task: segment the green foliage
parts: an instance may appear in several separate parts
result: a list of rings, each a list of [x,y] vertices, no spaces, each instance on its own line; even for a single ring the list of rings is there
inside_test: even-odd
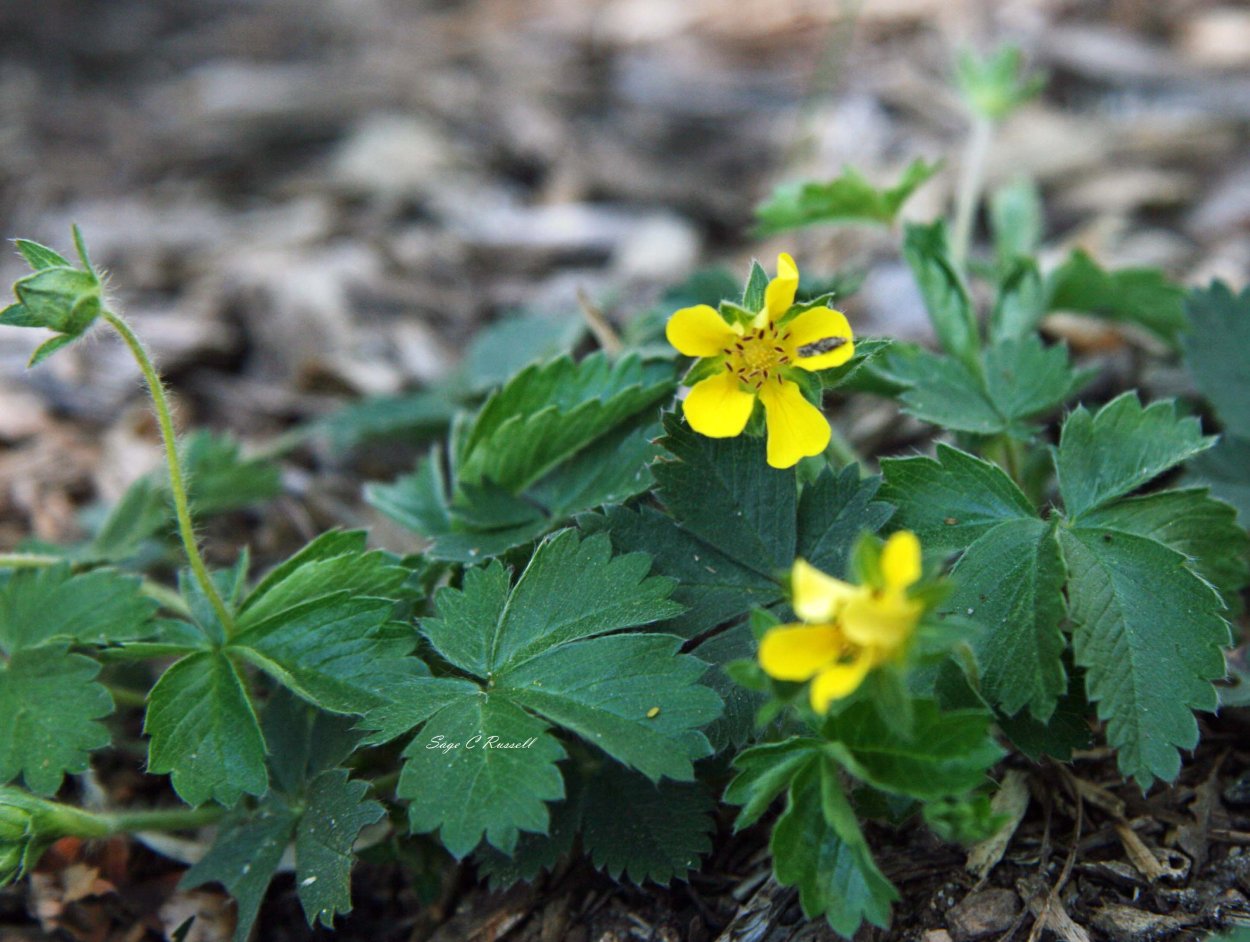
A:
[[[64,774],[86,771],[89,753],[110,743],[109,732],[99,721],[113,712],[113,700],[96,678],[101,667],[88,655],[69,652],[69,646],[106,646],[148,634],[156,605],[139,594],[139,579],[104,570],[73,575],[68,565],[62,564],[41,570],[0,571],[0,715],[6,716],[8,728],[0,741],[0,785],[22,777],[27,787],[43,795],[58,791]]]
[[[969,51],[962,52],[957,61],[955,77],[957,85],[966,105],[972,113],[987,120],[996,121],[1003,119],[1020,106],[1038,95],[1046,83],[1045,75],[1025,73],[1022,52],[1017,47],[1006,45],[983,57]]]
[[[564,796],[557,763],[566,753],[550,726],[573,734],[656,782],[663,777],[688,781],[694,776],[692,762],[710,753],[710,744],[698,728],[714,719],[722,708],[718,696],[698,682],[707,665],[678,652],[679,640],[669,635],[626,630],[672,618],[681,608],[669,599],[672,582],[647,575],[651,560],[640,553],[612,557],[606,536],[579,537],[567,529],[542,542],[514,586],[500,561],[466,572],[462,588],[443,588],[435,599],[437,617],[423,620],[421,632],[439,656],[464,677],[416,678],[399,697],[399,706],[387,716],[379,738],[391,738],[418,724],[422,728],[407,748],[398,794],[416,800],[410,807],[411,825],[418,831],[437,830],[450,852],[463,857],[483,839],[510,854],[521,831],[546,832],[550,821],[546,804]],[[444,784],[431,796],[425,791],[430,780]],[[468,794],[454,782],[477,782]]]
[[[281,750],[273,758],[274,789],[253,806],[239,809],[224,821],[208,854],[185,873],[180,886],[190,888],[213,882],[221,883],[237,900],[236,942],[249,938],[268,885],[280,868],[289,847],[293,847],[297,893],[309,924],[332,927],[336,915],[351,911],[350,878],[354,858],[353,847],[361,830],[382,820],[386,811],[378,802],[366,799],[367,783],[349,778],[347,770],[334,767],[354,745],[340,730],[326,724],[325,715],[300,706],[296,700],[278,696],[265,713],[266,733]],[[340,748],[326,748],[326,740]]]
[[[73,235],[81,268],[77,268],[69,261],[50,248],[27,240],[16,240],[16,247],[32,269],[32,273],[18,280],[14,285],[15,303],[0,311],[0,325],[44,328],[54,331],[56,335],[36,349],[30,360],[30,366],[35,366],[56,351],[84,334],[100,315],[103,309],[101,280],[91,263],[79,230],[75,225]]]
[[[939,221],[930,225],[911,224],[906,227],[903,248],[903,254],[912,272],[939,341],[945,351],[974,370],[980,345],[977,321],[964,279],[951,257],[945,224]]]
[[[1220,594],[1231,601],[1246,582],[1245,541],[1233,522],[1232,511],[1200,490],[1163,491],[1139,496],[1129,495],[1211,445],[1195,420],[1179,416],[1172,401],[1142,406],[1134,394],[1124,394],[1093,414],[1081,406],[1066,419],[1054,457],[1064,512],[1044,521],[1002,470],[951,448],[939,445],[938,459],[914,458],[884,461],[885,498],[899,505],[894,523],[913,529],[928,542],[961,554],[954,571],[957,588],[944,607],[954,615],[975,617],[988,629],[970,642],[978,663],[979,694],[1009,718],[1026,706],[1036,720],[1049,721],[1066,687],[1064,625],[1070,628],[1075,665],[1082,667],[1086,693],[1107,725],[1108,742],[1117,749],[1121,770],[1147,787],[1156,777],[1171,780],[1180,768],[1177,748],[1192,748],[1198,737],[1192,709],[1215,709],[1213,681],[1224,675],[1221,648],[1230,639]],[[1037,739],[1026,725],[1023,736]]]
[[[1244,353],[1250,340],[1250,288],[1236,295],[1224,283],[1216,282],[1205,289],[1194,289],[1185,300],[1190,330],[1181,338],[1186,362],[1196,387],[1213,406],[1226,434],[1211,450],[1197,458],[1189,468],[1196,479],[1211,486],[1213,493],[1236,507],[1244,525],[1250,524],[1250,408],[1245,390],[1250,389],[1250,375]]]
[[[941,169],[941,162],[930,163],[918,158],[906,168],[895,186],[882,189],[874,186],[857,169],[846,167],[840,176],[824,183],[808,182],[780,186],[756,209],[757,231],[758,235],[771,235],[801,227],[820,224],[871,223],[889,225],[894,222],[902,206],[913,193]]]
[[[533,541],[576,513],[607,502],[623,500],[649,487],[648,461],[654,453],[644,415],[675,387],[673,367],[628,356],[612,364],[600,353],[576,363],[567,357],[527,367],[485,402],[475,419],[459,428],[451,457],[456,476],[449,486],[436,451],[423,461],[414,473],[389,485],[371,485],[366,498],[383,513],[434,541],[430,552],[435,558],[464,563],[492,557]]]
[[[1175,343],[1179,332],[1185,329],[1184,289],[1153,268],[1127,268],[1114,271],[1105,271],[1085,252],[1077,250],[1046,278],[1047,310],[1071,311],[1140,326],[1171,345]]]
[[[1044,211],[1037,185],[1025,178],[1018,178],[993,192],[990,202],[990,221],[995,247],[995,254],[999,267],[1004,270],[1013,262],[1023,259],[1030,260],[1041,244],[1044,232]]]

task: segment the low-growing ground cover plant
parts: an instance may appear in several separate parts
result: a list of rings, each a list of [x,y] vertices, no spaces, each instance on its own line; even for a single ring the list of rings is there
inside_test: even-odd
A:
[[[339,441],[415,428],[435,441],[410,475],[368,487],[369,503],[427,542],[415,556],[368,548],[364,532],[329,531],[262,573],[244,552],[229,568],[210,570],[197,543],[196,519],[275,493],[274,465],[242,458],[231,441],[201,434],[178,440],[161,380],[141,340],[113,307],[76,229],[76,261],[23,239],[16,246],[30,267],[0,323],[54,330],[31,366],[94,329],[118,332],[144,373],[166,448],[168,480],[141,479],[80,546],[32,546],[0,560],[0,882],[23,877],[56,838],[217,826],[215,843],[182,882],[223,884],[238,902],[237,939],[244,940],[289,849],[306,918],[328,926],[349,907],[352,863],[363,850],[412,861],[434,845],[499,885],[532,879],[576,853],[618,880],[665,883],[688,876],[711,846],[718,800],[739,808],[734,827],[767,829],[776,881],[798,889],[803,910],[849,938],[865,923],[886,927],[899,892],[877,865],[866,827],[919,821],[943,840],[975,844],[1000,828],[994,767],[1010,752],[1062,760],[1100,736],[1140,787],[1174,779],[1199,736],[1194,710],[1215,710],[1246,577],[1247,369],[1235,338],[1250,339],[1250,297],[1219,284],[1186,293],[1152,270],[1107,271],[1080,251],[1044,273],[1037,259],[1040,211],[1025,182],[991,197],[992,259],[969,253],[985,141],[995,122],[1037,88],[1011,51],[959,67],[975,128],[954,223],[905,224],[901,248],[929,314],[939,349],[862,335],[837,307],[847,281],[804,282],[791,255],[780,254],[773,277],[757,262],[740,290],[721,276],[698,276],[628,325],[617,349],[576,356],[576,337],[539,320],[485,333],[445,388],[357,407],[319,429]],[[1041,331],[1044,316],[1059,309],[1131,323],[1186,360],[1226,434],[1204,427],[1192,401],[1147,401],[1133,389],[1094,403],[1079,400],[1093,374]],[[940,167],[917,161],[894,187],[879,190],[857,173],[781,189],[758,211],[763,231],[842,222],[894,225],[902,203]],[[142,711],[148,773],[165,776],[185,807],[89,811],[56,798],[111,740],[116,710]],[[934,453],[880,456],[880,477],[834,431],[821,407],[835,395],[885,396],[934,430]]]

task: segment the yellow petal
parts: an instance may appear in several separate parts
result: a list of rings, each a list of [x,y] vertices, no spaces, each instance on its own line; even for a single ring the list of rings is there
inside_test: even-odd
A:
[[[799,281],[799,275],[797,267],[791,256],[782,252],[778,258],[777,275],[766,286],[764,311],[768,322],[774,322],[786,313],[793,304]]]
[[[755,394],[742,390],[736,377],[727,371],[702,380],[691,389],[683,402],[684,414],[691,427],[697,432],[708,437],[717,438],[733,437],[741,434],[749,419],[755,402]]]
[[[825,713],[833,700],[844,698],[854,692],[863,681],[872,666],[872,659],[868,652],[860,651],[850,659],[827,667],[818,674],[810,687],[809,696],[813,710],[819,713]]]
[[[793,381],[773,379],[764,384],[758,394],[766,412],[767,428],[767,463],[774,468],[790,468],[804,457],[820,454],[828,444],[831,436],[829,424],[822,412],[805,398],[797,385]]]
[[[838,659],[845,647],[845,642],[838,630],[832,625],[807,626],[797,625],[785,625],[769,630],[763,637],[759,651],[759,663],[766,673],[779,680],[798,681],[807,680]]]
[[[856,595],[843,606],[839,615],[839,623],[848,640],[856,644],[879,649],[883,656],[889,656],[899,649],[911,635],[919,619],[923,606],[917,601],[909,599],[900,591],[890,590],[875,593],[869,590]]]
[[[738,334],[710,305],[698,305],[677,310],[670,318],[666,326],[666,336],[670,344],[684,355],[695,357],[709,357],[722,353],[724,349],[738,339]]]
[[[895,533],[888,538],[881,552],[880,561],[881,569],[887,588],[901,590],[906,588],[919,580],[922,574],[921,548],[917,536],[910,531],[903,530]]]
[[[841,365],[850,360],[854,353],[853,335],[847,319],[841,312],[826,308],[815,308],[799,315],[785,327],[789,335],[788,345],[794,350],[795,365],[810,371],[825,369]],[[803,348],[810,348],[811,355],[803,356]]]
[[[825,623],[833,621],[839,609],[853,596],[862,590],[819,571],[804,560],[797,559],[791,571],[792,604],[796,613],[803,621],[811,623]]]

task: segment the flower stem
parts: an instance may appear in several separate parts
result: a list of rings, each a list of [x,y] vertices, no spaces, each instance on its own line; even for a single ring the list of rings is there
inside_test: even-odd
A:
[[[972,133],[965,151],[960,177],[951,242],[952,260],[959,269],[964,269],[970,249],[974,216],[979,202],[994,128],[993,122],[987,118],[977,115],[973,120]]]
[[[177,441],[167,397],[162,381],[145,347],[129,325],[120,316],[109,310],[104,310],[101,315],[122,337],[140,368],[148,385],[163,439],[179,532],[189,563],[196,579],[221,623],[227,637],[234,635],[234,621],[210,576],[196,541],[184,479],[177,447]]]
[[[64,561],[62,557],[51,555],[14,553],[10,554],[0,554],[0,569],[16,569],[47,568]]]
[[[215,823],[225,814],[225,809],[213,804],[197,808],[178,808],[96,813],[94,817],[101,821],[111,834],[144,831],[171,831],[192,829]]]

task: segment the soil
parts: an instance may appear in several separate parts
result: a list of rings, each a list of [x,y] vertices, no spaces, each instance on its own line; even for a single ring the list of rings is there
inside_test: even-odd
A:
[[[749,237],[752,206],[779,180],[832,173],[848,162],[887,182],[914,156],[947,157],[951,166],[909,204],[909,217],[930,218],[949,206],[967,126],[947,79],[954,49],[1011,37],[1051,79],[1046,93],[1001,128],[990,161],[991,186],[1025,173],[1039,181],[1047,200],[1048,253],[1082,245],[1110,265],[1151,264],[1190,284],[1220,277],[1244,285],[1250,259],[1250,8],[1201,0],[1010,0],[871,0],[822,3],[708,0],[424,0],[262,0],[51,0],[0,5],[0,233],[64,246],[76,220],[172,383],[182,423],[229,430],[255,449],[357,397],[418,388],[446,376],[473,330],[520,307],[578,314],[580,292],[621,320],[700,265],[791,251],[810,270],[864,271],[866,280],[845,308],[859,333],[926,338],[926,318],[888,231],[811,231],[763,242]],[[965,868],[966,853],[911,827],[871,834],[884,868],[903,893],[891,931],[864,930],[864,940],[1151,940],[1195,937],[1250,917],[1250,752],[1242,710],[1210,719],[1177,784],[1141,795],[1098,750],[1064,768],[1012,760],[1028,807],[996,867],[980,880]],[[338,939],[811,940],[833,937],[822,924],[804,921],[793,893],[771,883],[762,832],[731,835],[726,820],[702,873],[674,888],[619,887],[579,863],[532,886],[493,895],[433,850],[406,863],[364,862],[354,880],[355,911],[339,924]],[[0,546],[74,539],[83,507],[115,499],[161,457],[136,373],[117,344],[93,340],[28,373],[24,364],[38,339],[0,327]],[[179,848],[121,841],[58,845],[30,884],[0,891],[0,939],[159,939],[198,912],[190,940],[228,938],[233,915],[220,891],[177,892]],[[263,511],[216,520],[206,535],[223,561],[247,543],[263,565],[328,526],[370,526],[377,544],[404,551],[418,544],[362,504],[361,484],[411,468],[415,449],[398,441],[348,453],[314,441],[285,456],[283,496]],[[1047,326],[1102,366],[1101,386],[1173,394],[1185,386],[1180,372],[1142,354],[1143,338],[1060,319]],[[879,400],[838,404],[831,417],[866,453],[894,452],[926,434]],[[103,786],[109,800],[155,803],[170,797],[122,751],[66,793]],[[328,937],[306,927],[289,876],[278,879],[262,912],[257,939]],[[3,258],[0,281],[20,275],[18,259]]]

